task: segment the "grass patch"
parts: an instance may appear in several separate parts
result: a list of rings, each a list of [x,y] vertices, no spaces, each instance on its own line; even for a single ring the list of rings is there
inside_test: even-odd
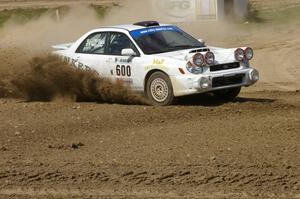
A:
[[[296,7],[295,7],[282,10],[277,10],[266,12],[264,12],[260,13],[260,17],[264,19],[265,19],[266,22],[277,23],[282,23],[295,22],[299,22],[300,18],[300,6]]]
[[[91,5],[91,8],[94,9],[94,10],[96,13],[99,19],[102,19],[108,12],[112,7],[103,6],[97,5]]]
[[[62,18],[67,15],[70,9],[68,6],[61,6],[63,7],[53,8],[22,8],[5,10],[1,10],[0,13],[0,27],[2,27],[4,23],[11,19],[12,19],[16,22],[22,24],[29,22],[29,21],[37,19],[46,14],[49,14],[55,21],[56,17],[55,12],[58,8],[60,13],[61,18]],[[112,7],[103,6],[95,5],[91,5],[91,8],[95,10],[99,19],[103,18],[105,15]],[[112,6],[116,6],[118,5],[114,5]]]
[[[239,23],[238,22],[237,27],[244,29],[242,30],[253,30],[266,27],[266,26],[270,27],[285,28],[287,24],[288,25],[296,26],[294,27],[300,26],[300,5],[299,7],[295,7],[286,9],[280,9],[269,11],[268,10],[264,11],[257,11],[253,10],[250,14],[246,20],[249,23]]]
[[[1,26],[10,19],[14,19],[16,22],[21,23],[25,23],[31,20],[39,18],[41,16],[49,10],[46,8],[42,8],[36,9],[30,8],[26,9],[18,8],[19,9],[4,10],[0,12],[0,26]]]
[[[248,10],[248,14],[246,18],[246,19],[248,22],[257,23],[266,23],[283,24],[291,22],[299,22],[300,20],[300,6],[296,7],[289,8],[285,9],[279,9],[281,8],[270,10],[259,11],[252,8],[250,3],[250,5]]]
[[[260,12],[252,6],[254,5],[250,3],[248,5],[248,12],[245,18],[245,20],[249,22],[260,23],[264,22],[265,20],[260,16]]]

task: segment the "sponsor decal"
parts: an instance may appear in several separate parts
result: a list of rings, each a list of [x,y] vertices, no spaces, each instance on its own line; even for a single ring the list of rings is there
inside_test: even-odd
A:
[[[152,34],[159,32],[166,31],[170,31],[183,32],[180,29],[174,26],[163,26],[159,27],[156,27],[146,28],[135,30],[130,32],[131,36],[136,39],[136,38],[147,35]]]
[[[116,78],[116,83],[124,86],[129,86],[133,84],[133,79],[131,78]]]
[[[116,64],[118,62],[123,63],[129,63],[132,61],[129,59],[121,58],[117,58],[116,56],[115,61]]]
[[[75,59],[69,58],[71,57],[64,56],[63,59],[70,64],[75,68],[76,68],[87,71],[91,71],[98,75],[101,75],[98,72],[87,65],[84,64]]]
[[[154,59],[152,62],[152,64],[145,66],[145,71],[152,70],[150,69],[155,69],[168,70],[168,68],[165,64],[165,60],[163,59]]]

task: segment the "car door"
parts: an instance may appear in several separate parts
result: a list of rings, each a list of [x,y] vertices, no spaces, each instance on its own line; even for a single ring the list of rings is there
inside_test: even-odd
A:
[[[80,44],[76,50],[74,60],[72,61],[78,68],[89,69],[95,70],[100,76],[105,77],[109,76],[110,75],[105,68],[106,66],[106,55],[105,55],[107,43],[108,35],[110,35],[106,32],[97,32],[90,35]]]
[[[135,90],[141,90],[143,87],[143,81],[137,77],[142,77],[140,70],[142,70],[141,63],[141,59],[140,54],[136,47],[129,37],[125,34],[120,32],[110,32],[108,41],[107,46],[107,57],[106,63],[108,64],[112,79],[117,82],[121,83],[122,85],[130,87]],[[122,49],[131,49],[135,52],[136,56],[122,56]]]

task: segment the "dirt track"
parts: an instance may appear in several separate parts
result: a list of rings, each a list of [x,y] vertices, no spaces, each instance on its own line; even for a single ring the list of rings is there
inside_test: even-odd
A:
[[[250,30],[225,31],[220,25],[220,32],[212,31],[215,27],[208,27],[203,36],[211,45],[232,46],[243,44],[253,46],[255,50],[255,58],[252,63],[262,73],[261,81],[254,87],[246,88],[235,102],[226,103],[214,100],[207,96],[180,99],[176,105],[168,107],[152,107],[148,106],[87,103],[76,103],[66,99],[59,98],[52,102],[27,102],[23,100],[0,98],[0,198],[67,198],[229,198],[300,198],[300,96],[299,61],[294,61],[299,53],[299,26],[291,23],[283,26],[254,28]],[[74,17],[70,15],[70,21],[58,25],[44,19],[28,25],[9,27],[1,32],[1,46],[6,48],[0,50],[0,81],[15,75],[15,71],[26,72],[28,58],[53,44],[75,38],[88,28],[99,23],[91,18],[75,19],[90,22],[74,29]],[[13,49],[9,48],[16,44],[20,45]],[[52,34],[44,37],[46,31]]]
[[[300,187],[299,133],[300,125],[300,92],[256,92],[244,93],[236,102],[223,104],[209,99],[182,99],[177,106],[165,107],[131,106],[107,104],[58,102],[52,103],[29,103],[12,100],[1,100],[0,130],[1,128],[0,193],[4,199],[8,195],[19,194],[23,197],[27,195],[35,198],[40,194],[43,199],[47,193],[53,196],[69,198],[71,194],[79,198],[88,195],[126,198],[139,197],[168,198],[197,197],[201,196],[217,198],[255,198],[261,194],[263,198],[277,194],[287,197],[299,197]]]

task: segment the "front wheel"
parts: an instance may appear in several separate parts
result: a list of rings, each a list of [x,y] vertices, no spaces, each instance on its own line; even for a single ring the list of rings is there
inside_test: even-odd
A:
[[[161,72],[156,72],[151,75],[146,84],[146,94],[152,105],[165,106],[170,105],[173,103],[174,99],[173,88],[170,80],[168,76],[165,74]]]
[[[241,87],[235,87],[237,88],[233,88],[218,90],[213,92],[214,96],[219,100],[223,100],[230,101],[235,99],[239,94],[241,90]]]

